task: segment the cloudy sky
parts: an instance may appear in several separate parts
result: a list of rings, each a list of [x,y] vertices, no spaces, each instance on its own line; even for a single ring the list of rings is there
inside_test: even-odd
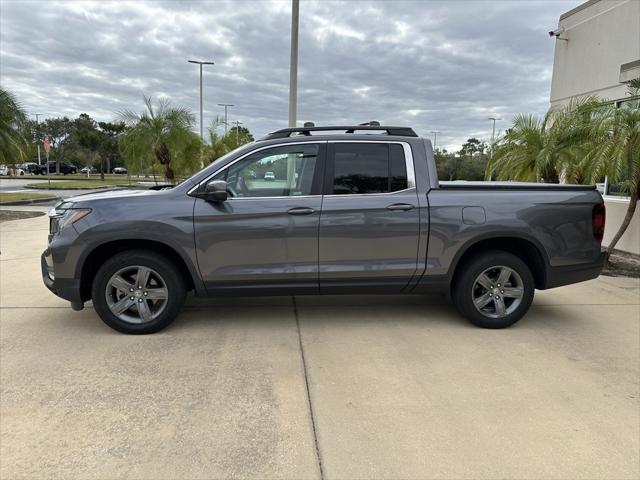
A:
[[[312,120],[318,124],[348,124],[376,119],[386,124],[410,125],[425,136],[438,129],[438,145],[455,148],[471,135],[488,140],[492,128],[488,116],[503,117],[496,128],[503,129],[517,112],[543,113],[548,107],[554,43],[546,33],[556,27],[559,15],[579,4],[580,0],[528,1],[524,0],[372,1],[347,0],[342,2],[301,0],[300,22],[298,121]],[[204,79],[205,126],[224,111],[217,103],[233,103],[229,121],[240,120],[257,136],[287,125],[291,1],[120,1],[116,2],[0,0],[0,81],[4,87],[14,92],[29,112],[55,116],[75,116],[84,111],[98,120],[112,120],[124,109],[143,110],[142,96],[165,97],[198,113],[198,66],[187,63],[187,59],[214,60],[215,66],[206,67]]]

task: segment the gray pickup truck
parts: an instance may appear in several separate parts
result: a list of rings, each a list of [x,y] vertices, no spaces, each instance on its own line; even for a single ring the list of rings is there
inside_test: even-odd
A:
[[[296,127],[277,131],[224,156],[175,187],[157,191],[119,191],[83,195],[66,200],[51,211],[49,243],[41,262],[45,286],[79,310],[90,299],[97,313],[109,327],[128,334],[154,333],[170,324],[180,312],[188,290],[200,295],[414,294],[443,293],[449,295],[459,312],[474,324],[486,328],[504,328],[518,321],[530,309],[535,289],[545,289],[596,278],[603,267],[602,241],[605,213],[602,197],[593,186],[479,182],[438,182],[431,142],[418,137],[411,128],[376,126]]]

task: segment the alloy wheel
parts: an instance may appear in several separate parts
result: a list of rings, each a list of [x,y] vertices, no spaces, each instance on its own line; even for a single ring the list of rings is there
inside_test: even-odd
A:
[[[473,302],[477,310],[483,315],[492,318],[502,318],[507,316],[514,312],[521,303],[524,295],[524,286],[521,276],[514,270],[505,266],[494,266],[483,271],[475,280],[472,289],[472,296]]]
[[[112,275],[107,283],[105,294],[107,305],[111,312],[122,321],[137,324],[151,322],[161,315],[167,305],[169,292],[166,283],[160,274],[148,267],[136,265],[123,268]]]

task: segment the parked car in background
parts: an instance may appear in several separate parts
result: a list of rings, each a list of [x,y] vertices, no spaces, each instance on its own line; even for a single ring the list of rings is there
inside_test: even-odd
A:
[[[265,181],[275,181],[276,178],[274,172],[269,171],[265,173],[264,178]]]
[[[601,273],[605,256],[601,249],[605,217],[603,198],[594,186],[507,182],[439,182],[431,142],[418,136],[411,128],[370,126],[298,127],[280,130],[228,154],[173,188],[153,191],[117,191],[88,194],[65,200],[50,212],[50,240],[41,260],[43,283],[78,310],[89,300],[104,322],[118,331],[135,334],[152,333],[169,325],[179,313],[189,289],[200,295],[414,294],[442,293],[451,297],[459,312],[478,327],[505,328],[520,320],[529,309],[536,289],[547,289],[595,278]],[[248,172],[268,163],[286,174],[283,182],[245,182]]]
[[[80,172],[85,174],[90,173],[88,174],[96,173],[97,171],[95,167],[91,166],[84,166],[80,171]]]
[[[39,167],[38,163],[32,162],[28,162],[20,166],[25,170],[26,173],[34,175],[38,171]]]
[[[22,168],[19,166],[14,166],[0,165],[0,175],[3,176],[7,176],[11,175],[16,176],[21,176],[25,175],[26,171]]]
[[[57,173],[55,161],[51,161],[39,166],[38,173],[42,175],[53,175]],[[76,166],[67,164],[63,162],[59,162],[59,173],[63,175],[76,174],[78,171]]]
[[[128,172],[126,168],[124,167],[115,167],[112,171],[113,174],[127,174]]]

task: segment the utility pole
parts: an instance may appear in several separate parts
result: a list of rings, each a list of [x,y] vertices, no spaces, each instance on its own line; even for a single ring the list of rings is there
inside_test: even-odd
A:
[[[296,126],[297,107],[297,78],[298,56],[298,37],[299,15],[299,0],[292,0],[291,36],[290,77],[289,100],[289,127],[291,128]]]
[[[203,80],[202,82],[203,74],[203,68],[202,70],[203,65],[213,65],[215,62],[204,61],[188,60],[189,63],[199,64],[199,76],[200,98],[200,135],[203,140]]]
[[[236,141],[239,147],[239,129],[241,124],[243,123],[237,120],[234,122],[233,122],[236,128]]]
[[[36,114],[32,114],[36,117],[36,128],[34,134],[35,140],[36,138],[37,147],[37,151],[38,165],[41,165],[40,143],[40,139],[38,136],[39,115],[40,116],[44,114],[38,113],[34,113]]]
[[[433,147],[434,153],[436,149],[437,139],[437,135],[442,132],[438,131],[431,131],[430,133],[434,134]]]
[[[234,106],[233,104],[229,104],[219,103],[218,106],[223,106],[224,108],[224,116],[225,134],[226,137],[228,129],[228,123],[227,118],[228,107],[232,107]]]

